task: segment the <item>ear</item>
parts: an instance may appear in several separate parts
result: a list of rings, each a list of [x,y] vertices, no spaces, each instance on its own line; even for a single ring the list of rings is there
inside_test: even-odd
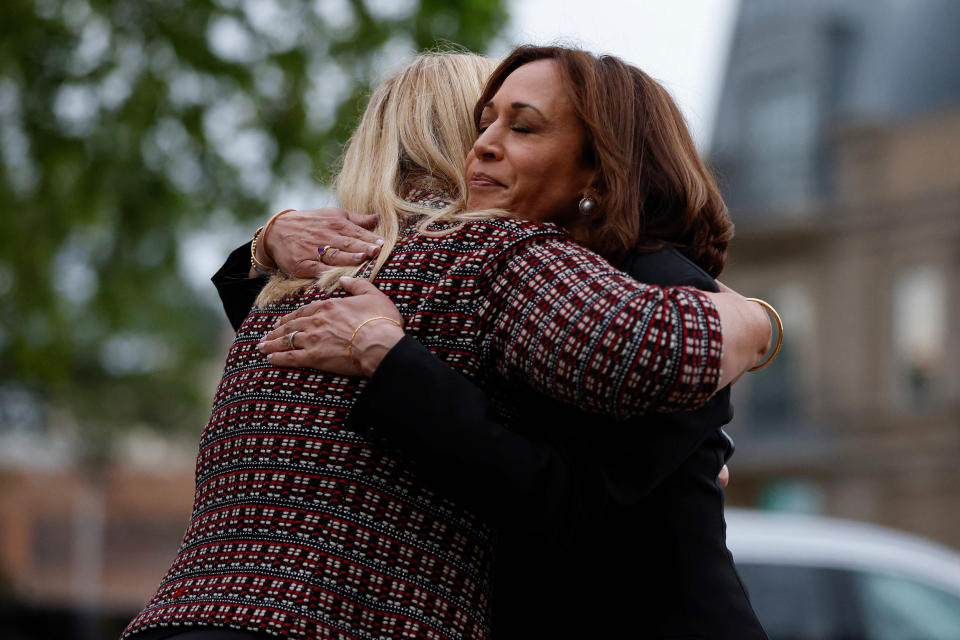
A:
[[[599,176],[599,172],[596,168],[589,171],[582,193],[597,195],[601,194],[601,188]]]
[[[596,200],[603,195],[602,189],[600,184],[599,175],[596,170],[591,170],[586,176],[582,183],[583,185],[578,191],[579,197],[590,197],[595,200]]]

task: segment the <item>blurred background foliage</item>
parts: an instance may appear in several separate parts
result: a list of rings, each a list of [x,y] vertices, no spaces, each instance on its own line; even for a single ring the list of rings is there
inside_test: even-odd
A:
[[[453,42],[483,52],[506,23],[505,0],[5,0],[0,21],[0,299],[0,421],[43,428],[54,415],[80,425],[89,454],[104,455],[119,429],[136,425],[197,430],[209,405],[209,369],[222,327],[206,280],[226,247],[251,232],[283,195],[328,179],[373,83],[417,51]]]

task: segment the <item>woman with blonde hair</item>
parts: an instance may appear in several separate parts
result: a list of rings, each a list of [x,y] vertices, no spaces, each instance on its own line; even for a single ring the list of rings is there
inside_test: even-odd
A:
[[[489,598],[492,532],[476,515],[426,486],[410,461],[346,421],[364,386],[360,377],[278,366],[263,357],[257,347],[281,317],[306,304],[324,305],[344,294],[330,281],[305,286],[277,280],[245,318],[230,351],[210,419],[201,438],[193,514],[179,552],[152,600],[127,628],[126,637],[162,637],[191,628],[206,638],[216,627],[301,638],[356,637],[479,638],[489,635]],[[389,176],[357,169],[358,199],[345,193],[341,203],[352,208],[392,200],[378,214],[388,253],[358,273],[375,280],[397,308],[397,315],[366,319],[358,331],[374,336],[381,326],[401,325],[450,366],[479,383],[494,376],[523,377],[551,396],[615,415],[637,415],[648,410],[697,406],[755,361],[770,339],[768,323],[735,295],[643,286],[580,246],[555,226],[506,217],[504,211],[468,212],[461,198],[464,182],[458,136],[444,136],[441,122],[456,121],[469,131],[469,110],[446,114],[438,104],[471,103],[470,90],[483,82],[485,63],[475,65],[472,79],[442,55],[421,57],[374,95],[348,151],[345,165],[383,153]],[[576,174],[577,157],[555,162],[557,171]],[[571,325],[591,327],[590,336],[562,329]],[[282,339],[298,349],[296,332]],[[442,93],[454,93],[456,101],[439,100]]]

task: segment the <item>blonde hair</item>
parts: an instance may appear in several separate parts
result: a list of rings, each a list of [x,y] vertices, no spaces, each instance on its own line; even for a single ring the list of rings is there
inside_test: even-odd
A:
[[[383,82],[373,93],[357,128],[349,141],[335,185],[338,198],[343,208],[359,213],[376,213],[379,218],[374,232],[384,239],[384,244],[374,264],[371,279],[376,275],[387,259],[397,240],[401,221],[410,216],[423,216],[418,227],[424,234],[429,225],[440,221],[488,218],[497,212],[464,212],[465,178],[465,159],[476,138],[476,129],[472,117],[474,105],[496,63],[488,58],[468,53],[431,52],[420,55],[402,71]],[[337,287],[340,276],[356,274],[361,267],[337,267],[329,270],[316,280],[286,278],[278,275],[273,277],[257,298],[257,305],[261,307],[309,286],[317,286],[329,291]],[[405,189],[418,187],[441,192],[450,197],[451,204],[440,210],[405,201],[402,196]]]

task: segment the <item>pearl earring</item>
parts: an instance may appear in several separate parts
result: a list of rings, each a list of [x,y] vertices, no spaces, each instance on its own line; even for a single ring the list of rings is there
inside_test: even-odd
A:
[[[589,215],[595,207],[597,203],[594,199],[586,195],[585,194],[580,201],[578,206],[579,210],[582,215]]]

